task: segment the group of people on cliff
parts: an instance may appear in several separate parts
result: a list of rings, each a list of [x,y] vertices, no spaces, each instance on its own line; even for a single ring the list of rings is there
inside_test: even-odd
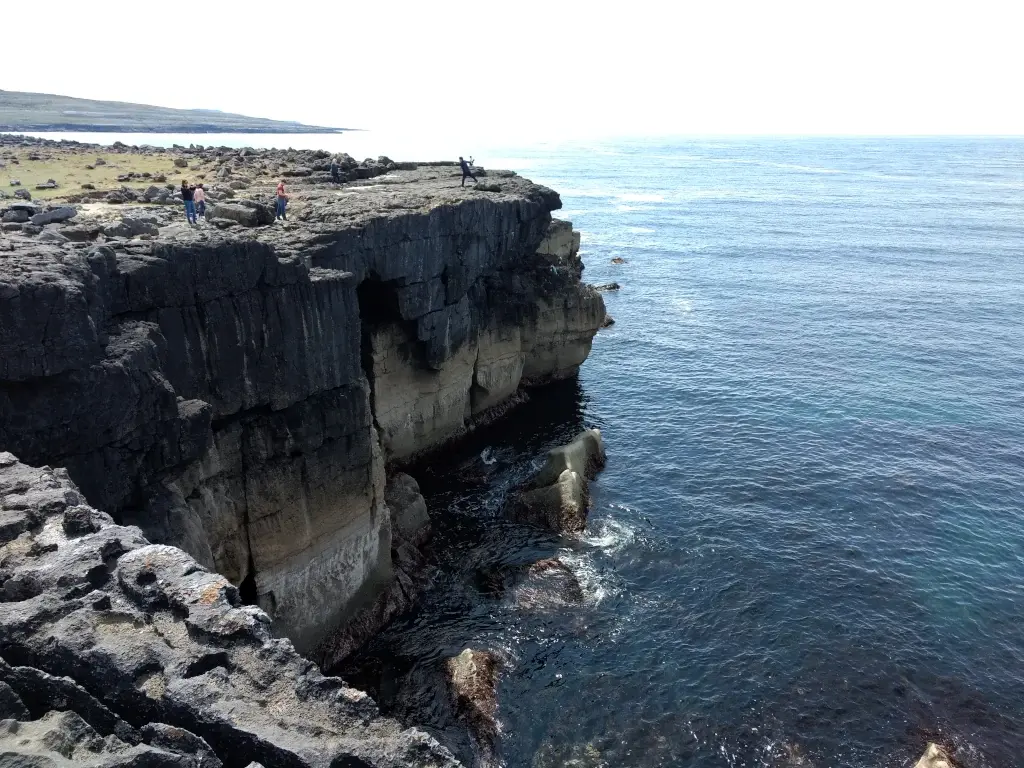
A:
[[[206,196],[204,184],[191,185],[183,178],[180,190],[188,223],[192,226],[196,226],[200,218],[205,219],[206,211]],[[276,197],[275,220],[287,220],[286,210],[289,198],[285,189],[285,183],[282,179],[276,186]],[[459,162],[461,173],[461,186],[465,186],[465,179],[470,178],[477,184],[477,179],[472,170],[473,157],[468,162],[460,155]],[[341,167],[338,157],[334,156],[331,161],[330,170],[333,183],[341,183]]]
[[[184,202],[186,217],[190,225],[197,226],[199,217],[205,219],[206,207],[206,203],[205,190],[203,184],[191,185],[184,178],[181,183],[181,195]]]
[[[206,213],[206,196],[204,184],[191,185],[184,178],[181,183],[180,193],[183,201],[187,220],[191,226],[197,226],[200,218],[205,219]],[[285,190],[285,184],[282,179],[278,184],[276,190],[276,202],[275,219],[280,220],[287,220],[286,212],[288,197]]]

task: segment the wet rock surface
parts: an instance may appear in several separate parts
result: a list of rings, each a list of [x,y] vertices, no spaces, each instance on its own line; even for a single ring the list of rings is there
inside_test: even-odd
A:
[[[510,513],[514,519],[561,533],[579,533],[585,528],[589,502],[588,482],[604,467],[606,457],[600,430],[591,429],[583,432],[570,443],[550,451],[544,464],[526,488],[512,503]]]
[[[456,760],[430,737],[380,716],[371,699],[335,678],[325,677],[286,640],[272,637],[269,618],[258,607],[242,605],[235,587],[177,548],[150,544],[137,528],[116,525],[109,516],[87,506],[63,470],[29,468],[7,453],[0,454],[0,519],[2,523],[0,626],[0,705],[6,718],[0,726],[0,749],[30,764],[78,765],[245,766],[254,761],[270,766],[457,766]]]

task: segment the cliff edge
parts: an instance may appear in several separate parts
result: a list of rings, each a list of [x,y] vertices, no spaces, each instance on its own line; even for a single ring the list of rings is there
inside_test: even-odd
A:
[[[374,605],[395,584],[391,522],[384,495],[387,467],[435,449],[514,402],[523,388],[576,374],[605,315],[601,296],[580,281],[579,236],[550,214],[561,206],[557,194],[508,172],[489,174],[487,186],[462,188],[453,167],[370,162],[346,165],[347,184],[330,185],[322,177],[326,153],[275,153],[202,148],[184,152],[192,164],[204,164],[221,179],[246,177],[246,184],[209,191],[214,226],[187,227],[177,207],[114,201],[105,193],[71,199],[70,205],[45,207],[0,201],[6,238],[0,245],[0,447],[27,464],[63,467],[88,501],[120,523],[138,525],[149,541],[181,548],[204,568],[224,575],[245,601],[256,603],[299,651],[330,662],[350,648],[329,643],[332,633]],[[292,181],[291,222],[259,226],[274,177],[287,173]]]

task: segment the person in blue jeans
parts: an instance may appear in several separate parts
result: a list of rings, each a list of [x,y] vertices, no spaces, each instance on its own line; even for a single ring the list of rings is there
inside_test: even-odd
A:
[[[276,218],[287,221],[286,212],[288,197],[285,191],[285,184],[282,179],[277,186],[276,213]]]
[[[184,204],[187,219],[190,225],[196,225],[197,223],[194,199],[194,187],[189,186],[186,180],[182,179],[181,193]]]

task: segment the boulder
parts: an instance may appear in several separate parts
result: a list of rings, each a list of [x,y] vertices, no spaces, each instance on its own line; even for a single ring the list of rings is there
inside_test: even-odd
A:
[[[600,431],[595,428],[581,432],[571,443],[551,450],[544,465],[529,484],[511,503],[511,517],[517,521],[545,528],[558,533],[579,533],[585,529],[589,500],[588,483],[604,465],[606,458]]]
[[[547,558],[529,565],[522,573],[512,591],[513,603],[520,609],[535,611],[559,611],[582,604],[584,597],[584,593],[577,577],[567,565],[557,558]]]
[[[174,166],[178,168],[188,168],[189,164],[187,160],[181,157],[176,157],[173,162]]]
[[[68,206],[62,206],[56,208],[41,212],[32,216],[31,221],[34,225],[41,226],[48,224],[66,221],[77,216],[77,211],[74,207]]]
[[[466,648],[458,656],[445,659],[445,669],[450,697],[458,716],[469,728],[478,744],[488,751],[493,748],[498,732],[496,690],[500,661],[494,653]]]
[[[65,243],[70,240],[62,234],[54,230],[45,230],[39,234],[39,239],[44,242]]]
[[[272,224],[275,218],[273,211],[265,205],[248,201],[241,201],[237,203],[218,203],[210,206],[207,213],[208,219],[227,219],[247,227],[253,227]]]
[[[282,175],[286,177],[307,177],[313,174],[312,168],[304,167],[294,167],[296,168],[287,169],[282,172]]]
[[[94,164],[95,166],[99,166],[106,165],[106,161],[103,158],[99,157],[95,160]]]
[[[609,283],[603,284],[593,286],[594,290],[600,291],[601,292],[616,291],[620,289],[620,285],[616,282]]]
[[[587,508],[589,501],[585,478],[578,473],[566,469],[552,484],[522,493],[514,502],[512,517],[517,521],[561,533],[578,533],[584,530],[587,517]]]
[[[396,473],[389,478],[385,491],[385,500],[390,512],[393,536],[398,540],[417,546],[423,545],[430,535],[430,521],[426,504],[415,479],[404,473]]]
[[[103,228],[103,233],[108,237],[117,237],[130,238],[142,235],[150,235],[154,236],[159,234],[159,229],[152,219],[143,219],[127,217],[123,217],[119,223],[113,225],[109,225]]]
[[[943,748],[934,743],[929,743],[924,753],[913,768],[954,768],[954,763],[950,757]]]
[[[76,242],[87,242],[96,238],[102,231],[102,226],[98,223],[84,223],[65,227],[60,231],[67,239]]]
[[[541,487],[549,485],[557,481],[565,470],[573,471],[588,479],[595,477],[598,471],[604,467],[606,460],[606,455],[600,429],[590,429],[582,432],[570,443],[549,451],[546,462],[533,480],[534,487]]]
[[[21,199],[26,200],[31,200],[31,193],[26,189],[20,188],[15,191],[14,196]]]
[[[21,223],[29,221],[30,217],[29,212],[23,209],[9,209],[0,216],[0,221],[8,223]]]

